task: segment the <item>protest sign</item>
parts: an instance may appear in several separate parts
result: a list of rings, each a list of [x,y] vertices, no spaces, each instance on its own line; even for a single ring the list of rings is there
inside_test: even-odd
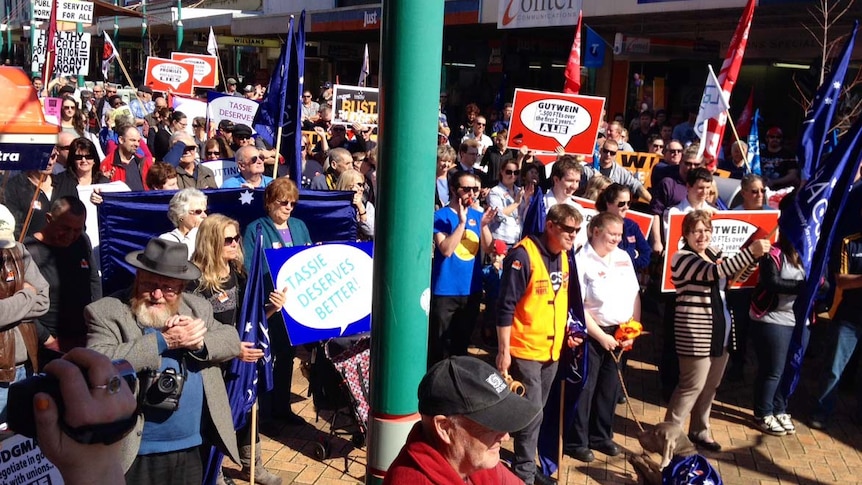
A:
[[[648,189],[651,187],[651,173],[653,169],[658,163],[662,161],[662,157],[656,153],[644,152],[629,152],[619,151],[616,155],[616,162],[629,171]]]
[[[761,210],[763,211],[717,211],[712,218],[713,228],[711,246],[718,248],[722,251],[722,258],[726,259],[734,256],[756,240],[765,238],[777,227],[779,211]],[[675,292],[671,277],[671,262],[673,257],[684,245],[682,230],[682,223],[686,214],[678,212],[669,214],[667,241],[662,276],[662,292]],[[757,281],[758,275],[756,270],[751,276],[744,281],[737,281],[731,288],[753,288]],[[770,242],[774,243],[778,238],[773,234]]]
[[[91,34],[83,32],[67,31],[57,33],[55,40],[56,51],[54,61],[54,76],[87,76],[89,72],[91,38]]]
[[[48,98],[43,98],[43,112],[47,121],[58,125],[60,124],[62,108],[62,98],[56,98],[50,97]]]
[[[345,336],[371,331],[372,260],[373,244],[369,242],[359,243],[338,243],[266,250],[266,256],[275,287],[279,290],[288,289],[285,303],[282,309],[291,343],[295,345],[319,341],[334,337]]]
[[[78,198],[85,205],[87,217],[85,221],[86,233],[95,252],[100,244],[97,210],[97,206],[90,202],[90,197],[95,189],[100,189],[101,193],[120,192],[129,192],[130,188],[123,182],[118,181],[104,184],[77,185]]]
[[[173,52],[171,55],[171,60],[187,62],[194,65],[194,86],[200,88],[215,88],[217,84],[217,78],[218,72],[217,70],[218,60],[216,56],[198,54],[182,53]]]
[[[241,97],[232,96],[208,90],[207,95],[208,104],[207,111],[207,116],[212,126],[216,126],[223,120],[229,120],[236,124],[243,124],[251,127],[254,133],[253,125],[255,116],[260,105],[259,102]]]
[[[94,6],[93,2],[74,0],[58,0],[57,11],[57,20],[60,22],[68,22],[81,23],[89,26],[93,20],[93,16]]]
[[[194,65],[183,62],[153,57],[148,57],[147,59],[144,83],[155,91],[166,92],[170,90],[175,94],[179,94],[192,95],[194,84]]]
[[[378,105],[379,94],[378,89],[374,88],[341,85],[335,84],[333,88],[333,124],[342,124],[347,125],[358,123],[368,126],[376,126],[378,122],[379,104]]]
[[[50,20],[51,9],[53,2],[52,0],[33,0],[33,15],[32,19],[35,21],[46,21]]]
[[[33,439],[20,435],[13,435],[0,442],[0,483],[7,484],[43,484],[47,485],[64,483],[59,470],[49,461]]]
[[[626,213],[626,218],[633,221],[638,224],[638,226],[645,238],[648,238],[653,221],[652,215],[646,214],[638,211],[628,210]],[[581,205],[585,209],[583,225],[586,229],[586,225],[594,215],[598,213],[595,207],[595,202],[589,199],[578,197],[574,197],[574,200]]]
[[[591,156],[593,152],[604,106],[605,98],[520,89],[516,89],[513,104],[513,114],[510,124],[507,148],[519,149],[524,145],[535,153],[553,154],[558,146],[562,146],[567,154],[577,154]]]
[[[172,108],[176,111],[181,112],[187,116],[188,120],[185,131],[191,135],[194,135],[194,130],[192,120],[197,117],[207,118],[207,102],[198,99],[180,96],[172,96]]]
[[[208,168],[214,172],[216,185],[220,187],[224,180],[234,176],[239,173],[235,160],[229,159],[224,160],[201,162],[201,165]]]
[[[43,72],[46,59],[47,47],[47,35],[45,30],[39,29],[32,30],[31,49],[31,71],[41,73]]]

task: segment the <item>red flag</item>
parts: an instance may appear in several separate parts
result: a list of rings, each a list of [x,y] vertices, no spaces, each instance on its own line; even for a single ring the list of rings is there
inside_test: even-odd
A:
[[[581,72],[580,74],[581,60],[580,54],[581,48],[581,40],[582,10],[579,15],[576,31],[565,71],[565,78],[564,93],[574,94],[578,94],[581,86]]]
[[[44,67],[43,80],[46,86],[53,77],[54,65],[54,57],[56,53],[57,16],[57,1],[51,3],[51,10],[46,38],[46,58]]]
[[[754,113],[753,101],[754,89],[752,86],[750,95],[746,104],[737,121],[736,126],[739,137],[742,141],[746,141],[749,134]]]
[[[718,80],[722,90],[725,94],[726,99],[729,99],[740,69],[746,47],[755,6],[755,0],[748,0],[747,4],[731,41],[724,61],[718,75]],[[716,156],[723,136],[728,115],[724,113],[716,120],[710,120],[707,126],[707,131],[700,143],[705,144],[703,157],[707,168],[714,169],[717,162]]]

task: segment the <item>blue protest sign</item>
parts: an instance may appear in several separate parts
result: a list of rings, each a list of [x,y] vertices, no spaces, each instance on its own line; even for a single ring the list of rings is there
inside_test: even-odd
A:
[[[287,289],[285,306],[282,311],[291,343],[297,345],[371,331],[372,266],[373,244],[369,242],[350,242],[266,250],[266,257],[275,288],[279,290]]]

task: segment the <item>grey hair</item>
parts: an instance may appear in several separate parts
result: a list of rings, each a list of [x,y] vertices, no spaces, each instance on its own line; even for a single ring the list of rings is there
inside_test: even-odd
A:
[[[169,146],[172,147],[179,141],[187,141],[191,140],[192,145],[186,144],[190,146],[194,145],[194,138],[186,132],[182,131],[177,131],[172,134],[170,139]]]
[[[202,192],[195,188],[186,188],[177,192],[171,199],[169,203],[168,217],[177,228],[182,217],[188,213],[190,204],[194,200],[201,200],[206,204],[207,196]]]

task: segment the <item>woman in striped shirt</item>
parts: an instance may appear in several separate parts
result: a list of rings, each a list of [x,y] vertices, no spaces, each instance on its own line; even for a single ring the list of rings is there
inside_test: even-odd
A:
[[[720,249],[711,246],[712,226],[709,212],[696,210],[687,214],[683,221],[684,247],[672,257],[672,280],[676,289],[676,308],[674,325],[676,353],[679,359],[680,375],[678,384],[671,398],[665,420],[683,425],[690,414],[689,439],[709,451],[719,451],[722,447],[710,436],[709,417],[714,396],[723,374],[728,358],[728,348],[732,342],[732,319],[725,302],[725,289],[728,279],[738,277],[750,269],[758,258],[770,250],[769,240],[757,240],[731,258],[723,259]]]

